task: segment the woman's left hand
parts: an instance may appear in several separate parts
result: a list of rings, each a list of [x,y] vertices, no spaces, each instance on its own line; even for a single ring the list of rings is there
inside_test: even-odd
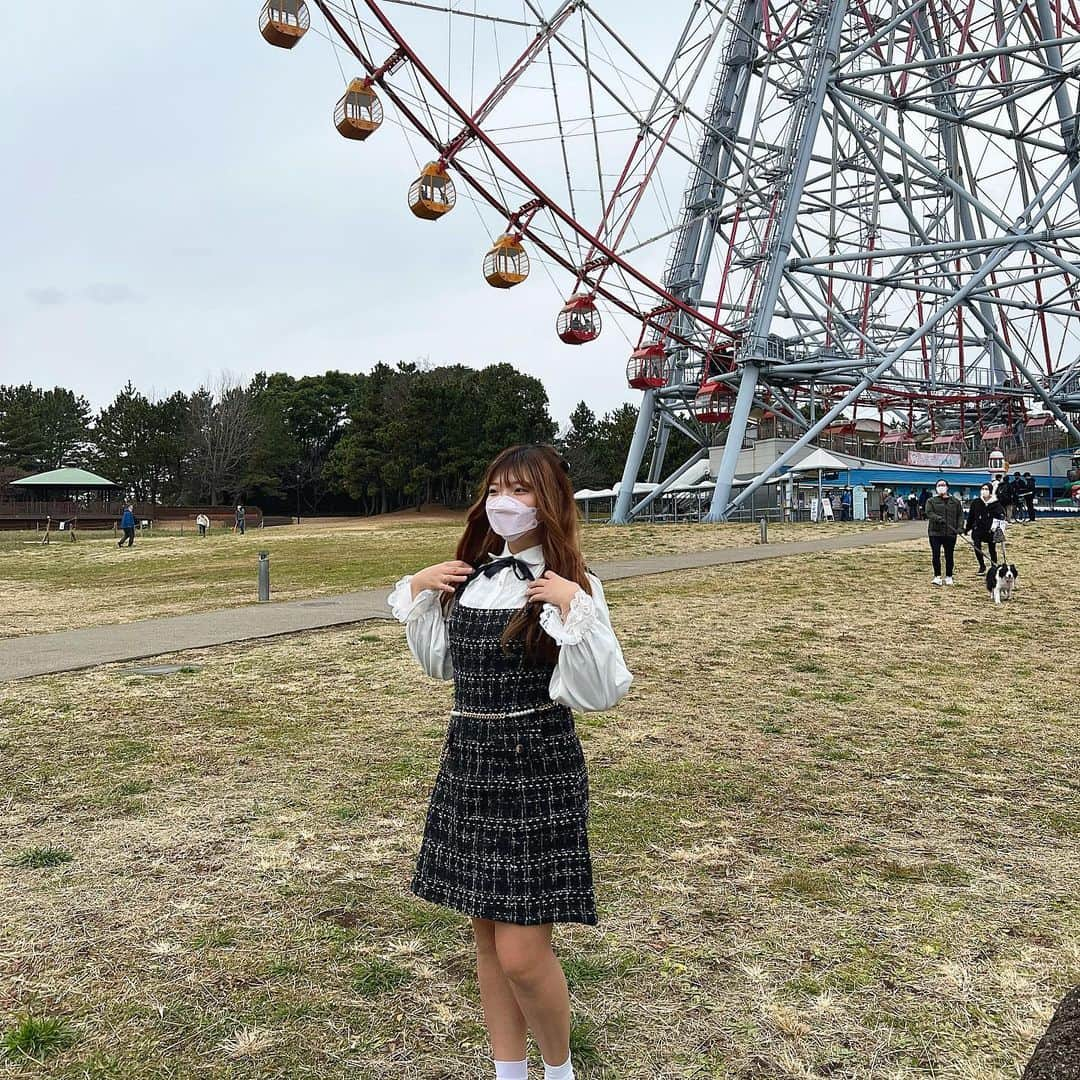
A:
[[[581,588],[578,583],[564,578],[547,569],[540,577],[527,585],[527,599],[531,602],[551,603],[559,608],[564,619],[568,615],[570,604],[574,596]]]

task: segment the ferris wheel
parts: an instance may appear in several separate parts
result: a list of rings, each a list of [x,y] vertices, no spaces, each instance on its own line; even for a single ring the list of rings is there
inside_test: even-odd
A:
[[[723,444],[710,518],[722,520],[820,433],[868,411],[896,442],[985,438],[1045,416],[1080,440],[1074,416],[1080,409],[1080,9],[1070,0],[684,0],[658,19],[655,6],[592,0],[266,0],[259,19],[262,35],[273,45],[291,49],[311,32],[332,42],[344,89],[331,114],[338,133],[358,141],[404,132],[417,158],[416,174],[401,181],[412,214],[434,223],[467,200],[480,212],[477,268],[494,288],[536,287],[552,300],[553,335],[569,346],[589,346],[614,319],[633,341],[625,376],[644,397],[613,520],[629,521],[708,452]],[[748,433],[786,434],[792,445],[732,497],[738,455]],[[683,431],[699,449],[688,461],[665,466],[670,431]],[[651,448],[649,479],[660,486],[635,505],[632,483]],[[550,280],[533,281],[538,263]]]

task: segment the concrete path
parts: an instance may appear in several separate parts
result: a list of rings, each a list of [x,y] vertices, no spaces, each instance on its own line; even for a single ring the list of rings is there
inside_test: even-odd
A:
[[[261,604],[9,639],[0,641],[0,681],[82,669],[110,662],[138,660],[173,652],[391,617],[386,602],[388,590],[382,588],[308,600]],[[589,566],[604,582],[667,572],[871,546],[925,537],[926,522],[909,522],[865,532],[813,540],[610,561]]]

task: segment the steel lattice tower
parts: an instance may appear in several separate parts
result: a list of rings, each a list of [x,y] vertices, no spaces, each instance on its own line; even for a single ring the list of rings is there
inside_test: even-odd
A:
[[[906,417],[913,432],[971,430],[1039,402],[1080,441],[1072,412],[1080,406],[1080,362],[1064,354],[1078,311],[1080,200],[1076,65],[1080,36],[1046,0],[1008,5],[992,0],[874,3],[825,0],[811,4],[740,0],[732,13],[698,161],[688,183],[683,216],[663,285],[690,305],[700,305],[711,262],[720,262],[715,311],[725,317],[728,335],[704,334],[675,311],[668,325],[695,345],[667,347],[664,385],[646,389],[613,520],[624,524],[666,490],[715,442],[725,445],[708,520],[722,520],[852,406],[876,406],[880,415]],[[795,442],[732,499],[732,484],[752,409],[787,426]],[[673,425],[696,437],[701,450],[663,478],[667,433]],[[632,489],[652,438],[650,478],[659,488],[633,506]],[[665,334],[646,331],[643,340],[666,346]]]

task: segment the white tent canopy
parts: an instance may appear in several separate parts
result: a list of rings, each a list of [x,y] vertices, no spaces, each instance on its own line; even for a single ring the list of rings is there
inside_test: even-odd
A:
[[[794,473],[808,471],[846,471],[853,467],[850,463],[820,448],[816,448],[788,471]]]

